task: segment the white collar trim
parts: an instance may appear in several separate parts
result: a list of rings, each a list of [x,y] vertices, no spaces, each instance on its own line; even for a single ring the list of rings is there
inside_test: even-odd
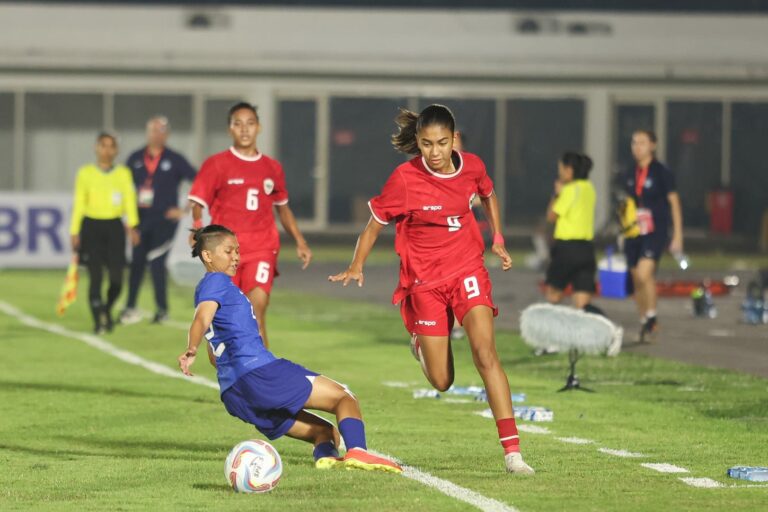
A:
[[[452,178],[456,176],[462,171],[463,167],[463,158],[460,151],[453,151],[458,155],[460,163],[456,171],[452,173],[448,174],[436,172],[431,169],[426,160],[422,155],[422,162],[427,171],[434,176],[439,178],[444,179]]]
[[[254,156],[247,156],[237,151],[234,147],[230,147],[229,149],[232,154],[238,158],[245,161],[254,162],[259,160],[262,158],[263,154],[259,152]]]

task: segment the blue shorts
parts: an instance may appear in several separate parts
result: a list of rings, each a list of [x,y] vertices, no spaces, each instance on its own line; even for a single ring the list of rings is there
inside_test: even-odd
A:
[[[641,258],[648,258],[658,262],[669,243],[669,239],[667,235],[662,233],[652,233],[634,238],[629,238],[624,241],[624,250],[629,268],[635,268]]]
[[[229,413],[245,422],[253,425],[271,441],[282,436],[295,424],[296,416],[303,408],[311,393],[314,379],[318,374],[286,359],[279,359],[257,368],[242,376],[229,388],[222,393],[221,399]]]

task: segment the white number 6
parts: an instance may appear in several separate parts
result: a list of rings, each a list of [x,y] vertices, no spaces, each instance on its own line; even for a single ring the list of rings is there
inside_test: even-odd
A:
[[[247,192],[246,205],[246,209],[253,211],[257,210],[259,205],[258,196],[259,190],[254,188],[250,188]]]
[[[267,262],[259,262],[256,273],[255,280],[259,283],[264,284],[268,283],[270,275],[270,271],[271,265]]]
[[[479,284],[475,275],[467,278],[463,281],[465,289],[467,293],[467,299],[470,299],[479,296],[480,294]]]

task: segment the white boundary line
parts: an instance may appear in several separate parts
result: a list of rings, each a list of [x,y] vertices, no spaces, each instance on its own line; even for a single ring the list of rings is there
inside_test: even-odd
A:
[[[91,347],[103,352],[129,364],[138,366],[158,375],[185,380],[200,385],[218,390],[218,384],[207,378],[198,376],[188,377],[184,375],[179,371],[158,363],[143,358],[133,353],[117,347],[97,336],[70,330],[60,325],[49,323],[28,315],[12,305],[0,300],[0,311],[12,317],[27,326],[81,341]],[[403,465],[403,476],[432,488],[445,495],[468,504],[484,512],[519,512],[519,510],[504,503],[484,496],[476,492],[435,476],[411,466]]]

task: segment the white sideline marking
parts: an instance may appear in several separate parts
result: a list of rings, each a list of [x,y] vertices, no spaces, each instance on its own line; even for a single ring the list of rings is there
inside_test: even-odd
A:
[[[599,448],[598,451],[604,453],[615,456],[619,457],[628,458],[632,458],[647,457],[643,454],[634,452],[630,452],[625,450],[619,450],[607,448]]]
[[[555,439],[567,443],[580,445],[593,444],[596,442],[595,441],[576,437],[556,437]]]
[[[656,471],[663,473],[689,473],[689,470],[681,467],[666,463],[641,463],[641,466]]]
[[[403,470],[402,476],[416,481],[433,488],[448,496],[471,505],[485,512],[518,512],[518,510],[504,503],[484,496],[468,489],[459,486],[451,482],[436,477],[411,466],[404,464],[398,459],[389,455],[377,452],[372,450],[368,450],[369,452],[380,456],[389,458],[400,464]]]
[[[186,380],[190,382],[218,390],[218,384],[209,379],[199,376],[187,377],[178,370],[145,359],[131,352],[121,349],[97,336],[69,330],[59,325],[46,322],[31,316],[4,301],[0,301],[0,311],[15,318],[27,326],[81,341],[94,348],[129,364],[135,365],[162,376]],[[403,476],[421,483],[457,500],[462,501],[484,512],[519,512],[518,510],[502,502],[488,498],[476,492],[439,478],[411,466],[404,465],[403,470]]]
[[[726,486],[722,483],[709,478],[682,477],[678,480],[680,480],[688,485],[699,488],[721,488]]]
[[[406,382],[392,381],[385,381],[381,384],[387,387],[398,388],[406,388],[410,387],[410,384]]]
[[[31,327],[47,331],[51,333],[79,340],[90,346],[119,359],[124,362],[141,367],[156,374],[168,377],[185,380],[214,389],[218,390],[219,386],[216,382],[201,376],[187,377],[180,371],[169,367],[143,358],[131,352],[121,349],[97,336],[80,332],[72,331],[60,325],[48,323],[28,315],[17,308],[3,301],[0,301],[0,310],[10,316],[14,317],[22,323]]]

